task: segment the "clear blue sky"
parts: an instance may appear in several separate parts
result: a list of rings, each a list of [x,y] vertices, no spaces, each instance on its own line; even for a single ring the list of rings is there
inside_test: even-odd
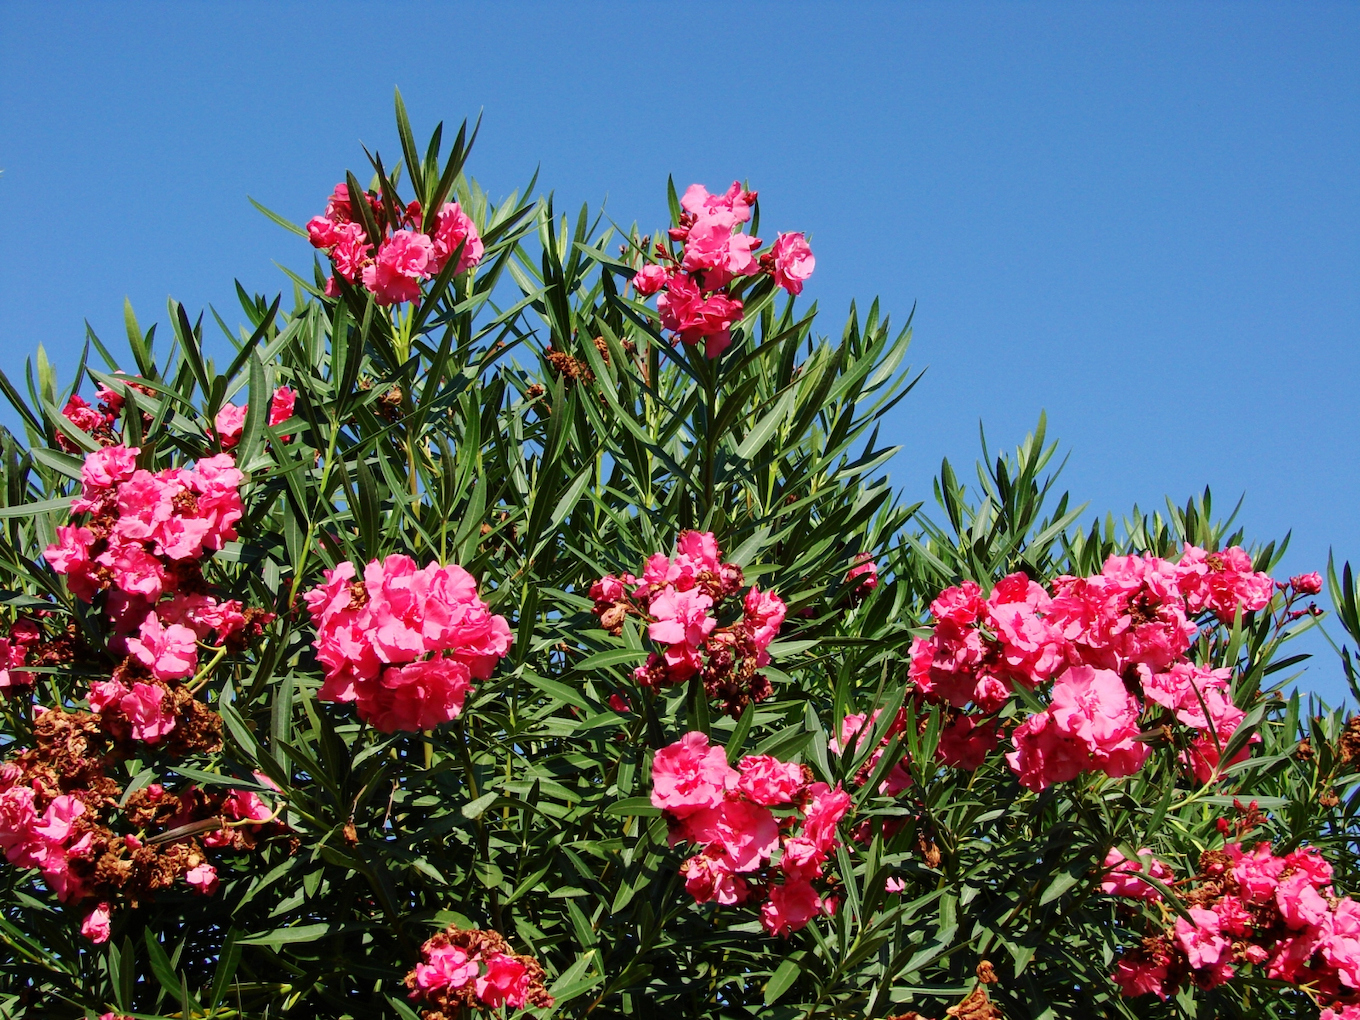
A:
[[[395,155],[391,88],[401,86],[417,129],[486,112],[471,170],[495,197],[522,185],[537,165],[562,206],[602,202],[618,221],[661,222],[666,176],[718,186],[741,176],[759,188],[767,226],[809,231],[819,265],[806,294],[822,302],[825,331],[838,332],[849,300],[880,298],[900,319],[918,302],[914,362],[930,372],[893,419],[894,479],[911,498],[925,498],[941,457],[972,463],[981,419],[994,445],[1019,441],[1043,408],[1071,456],[1065,482],[1101,514],[1212,488],[1223,505],[1246,493],[1243,521],[1254,537],[1294,536],[1286,571],[1322,569],[1328,552],[1360,561],[1360,464],[1356,404],[1360,365],[1360,5],[1316,3],[694,4],[28,4],[0,3],[0,229],[0,368],[14,375],[37,343],[68,364],[81,342],[84,319],[116,341],[126,294],[145,322],[163,318],[166,296],[231,313],[234,277],[258,292],[285,285],[272,260],[304,267],[311,250],[252,211],[247,193],[299,222],[316,212],[344,167],[361,167],[360,141]],[[1308,672],[1303,685],[1340,697],[1339,672],[1330,658]]]

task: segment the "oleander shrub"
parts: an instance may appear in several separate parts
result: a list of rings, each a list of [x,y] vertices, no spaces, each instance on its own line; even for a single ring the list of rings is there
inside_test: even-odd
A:
[[[495,204],[464,170],[475,130],[418,149],[398,95],[399,156],[344,175],[304,228],[267,213],[317,249],[312,272],[291,275],[291,303],[238,291],[247,324],[238,335],[171,302],[165,325],[144,329],[128,307],[126,352],[91,333],[78,365],[54,367],[40,350],[23,388],[0,376],[15,427],[0,432],[0,851],[0,1011],[11,1017],[635,1017],[1004,1017],[1360,1016],[1360,925],[1355,848],[1360,722],[1295,692],[1288,640],[1317,621],[1320,574],[1275,579],[1282,546],[1251,543],[1202,496],[1159,512],[1093,518],[1058,490],[1044,422],[1011,453],[986,453],[970,485],[943,462],[929,510],[890,485],[884,420],[918,381],[904,364],[911,333],[873,305],[828,335],[797,298],[816,261],[797,223],[764,224],[751,186],[670,188],[653,232],[564,217],[532,188]],[[1360,642],[1359,592],[1349,568],[1327,571],[1339,623]],[[1351,651],[1338,664],[1357,689]]]

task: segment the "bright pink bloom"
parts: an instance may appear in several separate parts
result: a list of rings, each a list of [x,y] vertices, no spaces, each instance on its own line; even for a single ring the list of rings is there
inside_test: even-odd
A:
[[[734,873],[729,862],[723,858],[701,853],[688,858],[682,865],[681,870],[686,879],[686,890],[699,904],[714,900],[723,905],[736,905],[744,902],[750,892],[745,881]]]
[[[428,236],[409,230],[398,230],[381,246],[376,260],[361,271],[364,285],[372,292],[380,305],[388,305],[416,300],[420,294],[420,282],[430,275],[431,262],[435,259],[435,245]]]
[[[127,638],[127,646],[131,654],[150,670],[157,679],[167,680],[191,676],[197,664],[196,635],[189,628],[178,624],[162,625],[155,613],[151,613],[142,623],[139,638]]]
[[[1112,848],[1104,858],[1104,867],[1109,870],[1100,887],[1102,893],[1128,898],[1156,901],[1161,899],[1162,895],[1155,887],[1135,876],[1144,872],[1144,858],[1151,862],[1145,874],[1164,883],[1172,881],[1173,877],[1171,870],[1158,860],[1151,857],[1151,849],[1143,848],[1138,851],[1138,857],[1132,860],[1126,859],[1118,849]]]
[[[1310,595],[1317,594],[1321,591],[1323,584],[1322,576],[1316,572],[1311,572],[1306,574],[1292,576],[1288,583],[1295,593],[1301,595]]]
[[[811,276],[815,266],[815,258],[802,233],[780,233],[773,247],[774,263],[774,277],[776,284],[793,296],[801,293],[805,281]]]
[[[755,200],[755,193],[745,191],[738,182],[734,181],[725,193],[718,195],[711,195],[703,185],[695,183],[689,186],[680,201],[681,207],[687,212],[696,217],[718,213],[730,213],[735,222],[745,222],[750,219],[750,208]]]
[[[725,792],[735,786],[739,778],[739,773],[728,764],[725,751],[721,746],[710,746],[706,734],[692,730],[678,741],[656,752],[652,767],[653,789],[651,796],[652,804],[681,818],[706,808],[717,808],[722,805]]]
[[[744,598],[744,617],[749,629],[751,639],[759,652],[763,653],[776,636],[786,617],[787,607],[781,598],[772,591],[761,592],[758,585],[752,585]],[[758,665],[762,665],[769,659],[758,660]]]
[[[185,875],[185,881],[202,895],[209,896],[216,892],[220,883],[215,869],[212,865],[204,863],[189,870]]]
[[[87,455],[82,466],[82,495],[73,502],[72,513],[87,512],[97,507],[112,489],[131,478],[136,469],[136,460],[141,448],[131,448],[124,446],[108,446]]]
[[[862,594],[874,590],[878,585],[878,568],[870,553],[860,553],[856,557],[844,580],[845,584],[849,585],[857,578],[862,578],[855,587],[856,591]]]
[[[177,720],[165,703],[166,691],[164,687],[139,682],[132,685],[131,691],[120,699],[120,707],[131,725],[131,735],[134,739],[154,744],[174,730]]]
[[[1188,911],[1194,924],[1182,917],[1178,918],[1175,925],[1175,937],[1187,954],[1191,967],[1195,969],[1210,968],[1215,966],[1230,953],[1230,942],[1221,936],[1219,918],[1213,911],[1191,906]]]
[[[268,420],[269,426],[276,427],[293,416],[296,399],[296,392],[286,385],[277,388],[272,396]]]
[[[1054,683],[1049,711],[1058,727],[1086,745],[1096,766],[1117,777],[1131,774],[1141,766],[1149,753],[1147,744],[1137,741],[1140,708],[1117,674],[1084,666],[1073,666]]]
[[[447,945],[428,949],[427,962],[418,963],[414,970],[419,991],[426,991],[462,988],[477,978],[480,968],[476,959],[469,957],[465,950],[455,945]]]
[[[681,269],[688,273],[703,272],[704,290],[716,290],[726,286],[734,277],[754,275],[759,272],[759,265],[752,251],[760,245],[760,239],[741,233],[734,233],[736,221],[730,213],[718,212],[699,216],[687,231]]]
[[[756,804],[770,806],[790,803],[795,795],[804,785],[802,767],[793,763],[786,763],[767,755],[745,756],[739,763],[740,775],[737,785],[739,791]]]
[[[811,884],[805,881],[790,880],[781,885],[772,886],[769,891],[769,900],[761,907],[761,923],[770,935],[787,935],[802,929],[823,907],[822,901]]]
[[[1270,843],[1261,843],[1251,852],[1244,851],[1240,843],[1225,845],[1224,851],[1233,862],[1232,871],[1244,899],[1250,902],[1261,903],[1273,897],[1282,874],[1287,864],[1286,860],[1272,854]]]
[[[619,693],[615,692],[609,696],[608,703],[611,709],[620,713],[627,713],[631,711],[630,705],[625,697]]]
[[[95,562],[112,573],[114,586],[126,594],[142,596],[154,602],[161,595],[165,581],[165,569],[160,559],[148,552],[141,542],[119,540],[115,532],[107,549],[96,558]]]
[[[663,327],[676,333],[683,343],[692,344],[705,340],[705,354],[710,358],[718,357],[731,343],[730,328],[741,319],[743,304],[721,293],[705,296],[691,276],[681,273],[671,278],[665,292],[658,297],[657,304]]]
[[[440,210],[432,237],[433,251],[429,268],[430,275],[438,274],[459,246],[464,246],[454,272],[461,273],[480,263],[485,249],[476,227],[457,202],[444,204]]]
[[[808,787],[810,800],[805,812],[802,834],[820,849],[827,850],[837,845],[837,826],[851,806],[851,797],[839,785],[833,790],[824,783],[815,783]]]
[[[526,1002],[529,985],[529,973],[523,963],[513,957],[497,953],[486,960],[487,972],[476,980],[476,992],[479,999],[486,1005],[494,1009],[506,1004],[515,1009],[522,1008]]]
[[[336,273],[352,283],[372,264],[372,249],[362,228],[358,223],[347,223],[338,228],[336,232],[338,239],[330,254]],[[331,296],[338,296],[338,287],[333,295],[328,287],[327,293]]]
[[[467,693],[471,688],[471,674],[466,664],[441,654],[428,660],[385,668],[379,684],[362,686],[357,699],[359,715],[382,732],[427,730],[450,721],[460,716]]]
[[[779,828],[771,812],[766,808],[744,800],[728,799],[722,806],[716,830],[716,844],[722,848],[724,859],[734,872],[748,872],[756,870],[773,855],[779,844]]]
[[[656,293],[666,286],[669,278],[669,273],[664,267],[654,264],[649,264],[642,267],[632,278],[632,283],[638,294],[645,297]]]
[[[1282,880],[1276,889],[1276,901],[1282,917],[1290,928],[1297,929],[1319,924],[1330,914],[1327,902],[1317,891],[1310,876],[1303,872],[1295,872]]]
[[[1243,612],[1254,612],[1265,608],[1273,595],[1273,581],[1267,574],[1254,571],[1250,556],[1242,549],[1235,546],[1213,554],[1187,544],[1177,569],[1179,587],[1191,612],[1210,609],[1225,623],[1231,623],[1240,607]]]
[[[997,726],[994,721],[979,725],[972,715],[961,715],[941,729],[937,746],[937,756],[944,764],[969,771],[974,771],[984,763],[987,757],[996,747],[999,741]]]
[[[214,423],[217,432],[223,449],[230,449],[237,445],[243,432],[244,424],[247,411],[246,406],[238,406],[233,403],[225,403],[217,414]]]
[[[47,547],[43,553],[44,558],[56,573],[66,575],[68,588],[76,596],[86,602],[92,601],[101,584],[94,572],[95,565],[89,555],[89,547],[95,540],[93,532],[84,527],[68,525],[56,527],[57,542]]]
[[[904,880],[896,877],[889,877],[885,882],[885,891],[891,894],[901,894],[906,888],[906,884]]]
[[[683,679],[696,672],[700,664],[699,651],[705,640],[716,626],[716,621],[707,613],[713,604],[712,597],[699,590],[677,591],[668,587],[651,601],[650,611],[657,619],[650,624],[648,633],[652,640],[669,645],[664,654],[668,671],[675,679]]]
[[[109,902],[100,902],[97,906],[84,920],[81,927],[81,934],[94,944],[102,944],[110,938],[110,923],[111,919],[110,906]]]
[[[1164,1000],[1168,997],[1164,986],[1168,976],[1166,961],[1157,961],[1134,957],[1124,957],[1118,961],[1112,977],[1115,983],[1119,985],[1121,994],[1126,997],[1135,997],[1146,994],[1154,994]]]

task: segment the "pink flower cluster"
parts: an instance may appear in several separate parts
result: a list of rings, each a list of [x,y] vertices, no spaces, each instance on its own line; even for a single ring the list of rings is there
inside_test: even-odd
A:
[[[230,402],[223,405],[216,416],[214,424],[223,450],[233,449],[238,443],[243,431],[248,406],[239,406]],[[282,386],[275,390],[271,401],[268,419],[269,426],[275,427],[292,417],[296,400],[296,394],[290,387]]]
[[[679,535],[674,559],[657,552],[647,560],[641,577],[607,575],[592,585],[593,612],[609,632],[619,634],[628,615],[646,621],[650,639],[665,647],[650,654],[646,663],[635,671],[634,679],[644,687],[655,688],[684,681],[700,672],[709,697],[721,699],[727,712],[738,716],[748,703],[761,701],[772,693],[768,679],[757,671],[769,663],[768,648],[785,620],[786,605],[776,594],[753,585],[741,596],[744,580],[740,567],[723,561],[714,534],[687,530]],[[728,613],[727,604],[738,603],[735,621],[720,627],[717,618]]]
[[[88,455],[82,468],[82,493],[72,504],[72,513],[89,515],[84,522],[57,527],[58,541],[46,549],[43,556],[76,596],[89,603],[102,591],[108,591],[103,609],[113,627],[111,646],[130,655],[143,668],[146,682],[126,683],[117,677],[91,685],[90,704],[97,714],[115,703],[130,721],[132,738],[155,744],[176,726],[163,683],[190,677],[198,667],[198,643],[214,635],[218,644],[239,641],[273,616],[244,609],[238,600],[220,601],[207,592],[199,563],[209,552],[236,538],[234,526],[243,513],[238,489],[243,477],[228,453],[198,460],[191,468],[174,468],[155,473],[136,467],[138,449],[111,445]]]
[[[99,383],[96,390],[97,407],[93,407],[76,393],[71,396],[62,411],[62,416],[76,428],[92,437],[103,446],[115,445],[118,441],[115,431],[115,426],[124,402],[124,396]],[[56,437],[59,447],[70,453],[80,453],[80,448],[58,430]]]
[[[309,220],[306,231],[313,246],[326,252],[336,275],[371,292],[380,306],[419,300],[422,282],[439,274],[456,251],[460,252],[455,270],[459,274],[480,263],[485,247],[472,220],[457,202],[442,204],[428,233],[422,231],[422,211],[419,201],[403,205],[391,195],[397,221],[391,222],[384,196],[370,192],[365,194],[371,218],[380,236],[369,238],[360,216],[356,217],[347,183],[337,184],[322,215]],[[327,282],[327,295],[335,296],[340,292],[334,275]]]
[[[22,783],[21,770],[9,762],[0,767],[0,847],[8,862],[18,867],[39,869],[48,886],[62,902],[78,898],[82,892],[80,880],[71,873],[71,860],[87,855],[92,838],[86,827],[76,824],[87,811],[84,801],[75,794],[62,794],[48,799],[42,806],[39,792],[31,785]]]
[[[458,1017],[463,1009],[498,1009],[549,1008],[555,1003],[543,984],[544,973],[537,961],[530,956],[513,953],[505,939],[495,932],[451,927],[422,945],[421,960],[405,979],[412,1000],[422,1000],[436,1009],[424,1012],[425,1017]]]
[[[838,900],[820,894],[813,882],[823,876],[823,866],[839,844],[837,825],[850,809],[851,799],[843,790],[814,781],[805,767],[762,755],[746,756],[732,769],[721,746],[711,746],[702,732],[689,732],[680,740],[656,752],[652,767],[652,804],[664,811],[671,827],[671,844],[686,841],[702,848],[682,865],[687,890],[697,902],[736,905],[758,899],[762,924],[770,934],[786,935],[802,928],[819,913],[834,914]]]
[[[325,583],[304,594],[318,631],[314,646],[327,674],[319,696],[325,701],[355,702],[359,717],[384,731],[429,729],[459,716],[473,679],[489,679],[497,661],[507,653],[512,637],[506,618],[492,613],[477,594],[476,580],[459,566],[431,563],[420,570],[409,556],[392,555],[366,565],[362,580],[357,580],[354,565],[347,562],[325,572]]]
[[[847,586],[852,585],[855,595],[862,598],[878,587],[878,567],[871,554],[867,552],[862,552],[855,557],[852,565],[846,575],[844,582]]]
[[[1126,997],[1153,993],[1164,999],[1188,981],[1202,988],[1211,988],[1233,979],[1237,968],[1249,964],[1269,979],[1308,986],[1325,999],[1355,1001],[1360,995],[1360,902],[1333,894],[1331,866],[1315,847],[1303,847],[1278,856],[1267,842],[1250,849],[1237,841],[1200,855],[1200,872],[1182,893],[1189,917],[1178,917],[1171,928],[1144,940],[1140,948],[1121,957],[1112,976]],[[1112,851],[1105,864],[1113,867],[1101,890],[1116,895],[1149,899],[1161,898],[1151,887],[1133,877],[1141,867]],[[1166,880],[1171,871],[1154,859],[1148,874]]]
[[[707,357],[716,359],[731,343],[731,327],[742,318],[743,308],[735,283],[746,277],[768,274],[790,294],[799,294],[815,266],[815,259],[802,233],[780,234],[770,250],[760,255],[761,239],[742,232],[740,225],[750,220],[757,193],[745,191],[737,181],[723,194],[713,196],[700,184],[692,184],[681,199],[682,213],[678,224],[669,230],[669,240],[682,244],[679,253],[658,240],[654,253],[659,262],[645,264],[633,278],[633,286],[642,297],[658,294],[657,305],[663,327],[674,332],[683,343],[691,345],[703,340]]]
[[[1188,545],[1177,564],[1152,556],[1112,556],[1097,576],[1057,578],[1050,593],[1021,573],[1003,578],[986,598],[972,581],[946,590],[932,603],[933,634],[913,642],[910,675],[916,696],[954,710],[940,740],[941,756],[949,763],[975,769],[1000,739],[996,726],[986,723],[1010,698],[1016,685],[1032,690],[1052,680],[1048,708],[1027,718],[1012,734],[1015,749],[1006,758],[1024,785],[1036,791],[1094,769],[1122,777],[1138,771],[1150,752],[1139,736],[1145,704],[1158,704],[1196,732],[1185,758],[1202,782],[1219,766],[1219,752],[1246,714],[1229,699],[1229,672],[1205,670],[1184,660],[1198,629],[1194,617],[1209,614],[1229,623],[1237,612],[1256,612],[1269,604],[1274,586],[1268,575],[1252,571],[1250,559],[1239,547],[1212,554]]]

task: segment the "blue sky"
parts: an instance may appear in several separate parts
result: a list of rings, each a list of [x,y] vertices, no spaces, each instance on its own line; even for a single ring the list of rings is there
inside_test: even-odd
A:
[[[195,310],[212,302],[234,322],[233,278],[262,293],[285,285],[273,262],[306,266],[311,249],[253,212],[247,194],[300,222],[316,212],[344,167],[360,168],[360,141],[395,154],[391,88],[401,86],[417,130],[485,111],[470,170],[495,197],[521,186],[537,166],[562,207],[601,203],[620,222],[660,223],[667,175],[716,187],[741,176],[760,189],[766,229],[807,230],[819,262],[806,294],[822,303],[824,330],[838,332],[850,299],[880,298],[899,320],[917,303],[913,363],[930,371],[894,416],[892,440],[905,446],[890,472],[909,497],[925,498],[941,457],[971,464],[981,420],[993,445],[1018,442],[1044,408],[1070,456],[1065,483],[1101,515],[1213,488],[1220,505],[1247,495],[1241,520],[1255,538],[1294,534],[1285,572],[1323,568],[1328,551],[1360,562],[1360,463],[1355,392],[1360,376],[1360,4],[904,4],[21,4],[0,7],[0,232],[0,367],[13,376],[39,342],[68,365],[82,340],[83,320],[116,341],[126,295],[145,322],[162,319],[168,294]],[[1302,681],[1335,700],[1343,689],[1333,660],[1323,658]]]

